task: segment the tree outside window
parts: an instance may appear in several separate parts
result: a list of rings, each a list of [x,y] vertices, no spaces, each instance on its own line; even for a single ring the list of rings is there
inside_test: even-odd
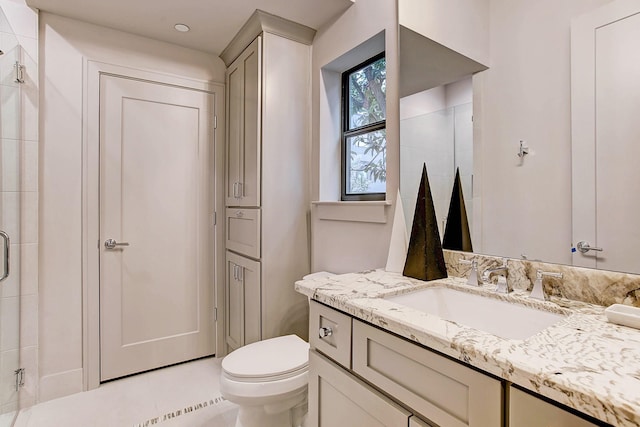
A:
[[[342,145],[342,200],[384,200],[386,191],[386,61],[383,53],[347,71],[342,76],[343,98],[342,102],[343,120]]]

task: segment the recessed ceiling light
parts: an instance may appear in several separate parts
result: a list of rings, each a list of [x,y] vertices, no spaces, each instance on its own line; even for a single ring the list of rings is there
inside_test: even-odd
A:
[[[182,32],[188,32],[190,29],[190,27],[184,24],[183,24],[177,23],[179,24],[175,24],[174,27],[177,31]]]

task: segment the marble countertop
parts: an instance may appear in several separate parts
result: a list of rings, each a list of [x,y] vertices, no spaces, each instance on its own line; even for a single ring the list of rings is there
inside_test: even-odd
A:
[[[474,288],[467,285],[464,279],[450,278],[426,282],[379,270],[345,274],[322,278],[317,277],[295,282],[296,290],[304,295],[442,353],[615,426],[640,426],[640,330],[609,323],[604,314],[604,307],[558,298],[545,302],[526,299],[526,291],[515,291],[508,295],[494,294],[492,286]],[[509,340],[409,308],[404,307],[382,298],[432,286],[443,286],[542,309],[568,315],[564,320],[524,340]]]

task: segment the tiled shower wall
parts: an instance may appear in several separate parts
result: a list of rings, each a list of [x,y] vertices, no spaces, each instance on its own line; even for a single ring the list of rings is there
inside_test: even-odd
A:
[[[13,378],[3,372],[0,382],[0,398],[9,406],[14,406],[19,397],[21,407],[33,406],[37,397],[38,367],[38,42],[38,13],[25,5],[24,0],[0,0],[0,49],[7,54],[13,53],[24,67],[24,83],[19,85],[14,80],[12,58],[7,67],[2,67],[0,79],[2,94],[0,109],[2,116],[0,163],[0,207],[2,211],[0,228],[7,230],[11,235],[11,275],[0,289],[1,342],[3,351],[0,355],[1,365],[18,365],[26,370],[25,384],[18,395],[13,388]],[[19,331],[14,325],[19,317]]]

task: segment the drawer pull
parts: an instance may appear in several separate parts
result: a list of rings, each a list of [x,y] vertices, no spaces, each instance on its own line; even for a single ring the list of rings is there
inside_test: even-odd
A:
[[[323,338],[331,336],[333,333],[332,328],[328,327],[323,327],[319,329],[319,338]]]
[[[245,214],[241,211],[237,211],[235,215],[236,215],[237,218],[242,218],[244,215]]]

